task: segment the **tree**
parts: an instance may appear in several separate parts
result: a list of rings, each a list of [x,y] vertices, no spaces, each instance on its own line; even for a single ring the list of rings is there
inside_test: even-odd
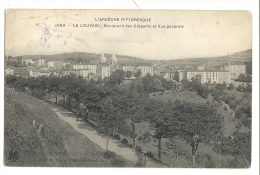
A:
[[[158,141],[158,157],[160,161],[161,159],[161,154],[162,150],[161,145],[161,139],[163,138],[167,138],[171,137],[176,136],[177,133],[174,131],[177,131],[178,123],[176,119],[177,113],[176,115],[177,109],[176,111],[172,110],[174,109],[174,104],[170,101],[165,102],[161,101],[161,102],[154,100],[149,100],[145,108],[146,112],[146,118],[154,129],[155,133],[154,137],[159,140]]]
[[[236,159],[245,165],[245,167],[250,167],[251,161],[251,132],[239,132],[237,129],[231,136],[227,137],[223,137],[219,143],[216,143],[213,149],[214,152],[224,155],[230,155],[235,157],[235,159]]]
[[[149,73],[143,78],[142,82],[143,82],[144,89],[146,93],[150,93],[153,92],[152,85],[154,78],[155,77],[152,77]]]
[[[134,75],[136,78],[141,76],[142,73],[140,69],[138,69],[138,70]]]
[[[198,87],[202,84],[200,84],[201,79],[200,81],[201,77],[201,75],[196,75],[196,77],[194,78],[192,78],[192,82],[191,83],[192,89],[193,91],[197,91]]]
[[[234,85],[232,83],[229,85],[230,86],[226,88],[229,90],[233,90],[234,89]]]
[[[58,93],[60,90],[60,78],[56,77],[51,77],[48,82],[48,89],[50,93],[55,92],[55,103],[57,103],[58,99],[57,100]]]
[[[127,78],[131,78],[132,76],[132,72],[128,70],[127,72],[126,70],[126,76]]]
[[[14,84],[17,80],[16,76],[12,75],[6,75],[5,78],[5,83],[9,85],[10,87],[14,85]]]
[[[108,150],[109,140],[109,136],[115,129],[115,123],[119,122],[118,121],[115,114],[112,114],[116,111],[115,110],[113,106],[110,98],[106,98],[108,99],[103,100],[99,105],[101,109],[101,113],[98,115],[101,115],[100,119],[101,125],[101,127],[103,131],[106,135],[106,151]]]
[[[174,78],[173,79],[177,81],[179,81],[179,74],[177,70],[174,75]]]
[[[217,106],[209,104],[199,104],[187,103],[183,103],[179,108],[180,112],[177,116],[176,120],[178,121],[178,125],[179,127],[177,131],[179,137],[180,137],[186,140],[187,142],[191,147],[192,159],[192,164],[194,168],[195,166],[195,155],[198,148],[200,142],[202,142],[210,140],[214,140],[217,136],[221,136],[223,134],[224,124],[224,119],[223,115],[218,114],[217,111]],[[173,128],[173,132],[176,132],[176,128]]]
[[[191,83],[186,79],[182,79],[181,82],[185,90],[186,88],[186,90],[189,89],[191,85],[190,86]]]
[[[223,84],[218,83],[217,85],[216,83],[215,89],[219,90],[221,92],[225,92],[223,91],[227,88],[226,83],[227,82],[223,82]]]
[[[179,138],[175,137],[170,137],[168,142],[166,142],[166,144],[167,148],[171,150],[173,152],[173,156],[175,153],[176,159],[177,163],[179,159],[179,153],[182,151],[183,147],[184,146],[182,146],[177,143],[177,139]]]
[[[111,74],[110,79],[110,83],[113,85],[119,85],[123,82],[122,81],[125,77],[125,72],[123,70],[119,70],[117,69],[116,71]]]
[[[164,89],[169,90],[173,89],[174,85],[175,85],[173,81],[169,80],[164,79],[166,78],[160,77],[159,79],[161,82]]]
[[[252,76],[249,74],[240,74],[237,80],[237,81],[244,82],[252,82]]]
[[[154,78],[152,85],[153,91],[155,92],[159,91],[163,91],[164,90],[162,84],[162,83],[158,78]]]
[[[250,75],[252,75],[252,61],[247,61],[249,62],[245,62],[246,68],[246,73]]]
[[[149,99],[149,96],[145,93],[143,92],[142,87],[137,87],[141,84],[134,81],[131,85],[130,87],[124,86],[120,86],[116,87],[111,90],[111,96],[112,102],[114,107],[121,110],[121,112],[125,117],[126,118],[130,118],[132,127],[132,131],[131,135],[133,139],[133,143],[135,144],[135,123],[143,120],[144,111],[144,107],[146,103]]]

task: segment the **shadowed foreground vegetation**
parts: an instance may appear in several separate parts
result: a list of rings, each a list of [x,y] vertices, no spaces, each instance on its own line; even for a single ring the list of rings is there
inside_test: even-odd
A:
[[[5,99],[4,110],[5,114],[4,125],[4,130],[5,134],[4,141],[4,161],[6,166],[24,166],[28,167],[32,166],[53,167],[107,167],[118,166],[114,163],[119,159],[125,163],[124,166],[131,167],[135,164],[129,161],[128,161],[117,155],[115,159],[110,160],[103,156],[104,152],[100,147],[93,143],[83,135],[77,132],[68,124],[60,120],[53,111],[42,102],[37,99],[22,93],[17,92],[8,88],[5,88]],[[41,123],[43,126],[40,133],[38,133]],[[33,127],[33,120],[35,120],[35,127]]]

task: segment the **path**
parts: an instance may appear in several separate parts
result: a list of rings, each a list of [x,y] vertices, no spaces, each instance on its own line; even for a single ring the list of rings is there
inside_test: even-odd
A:
[[[82,120],[76,121],[76,117],[70,117],[63,115],[65,113],[69,113],[74,116],[71,112],[67,112],[61,107],[51,105],[51,109],[55,112],[60,119],[70,124],[73,128],[75,130],[80,133],[84,135],[96,144],[98,144],[102,149],[106,149],[106,138],[98,134],[97,131],[94,130],[86,125],[85,121]],[[130,148],[125,147],[119,147],[117,142],[114,140],[109,140],[109,142],[108,149],[118,154],[126,159],[130,161],[137,162],[138,160],[137,156],[135,153],[135,151]],[[45,105],[50,105],[48,102],[48,104],[44,102]]]

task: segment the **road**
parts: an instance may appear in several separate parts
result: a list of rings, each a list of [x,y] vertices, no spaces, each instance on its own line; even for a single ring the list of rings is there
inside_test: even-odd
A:
[[[44,102],[44,104],[50,107],[57,115],[60,119],[66,122],[71,125],[74,130],[82,134],[88,138],[94,143],[99,145],[102,149],[106,149],[106,144],[107,142],[105,137],[101,135],[96,131],[92,128],[86,124],[87,123],[83,120],[76,121],[76,116],[71,112],[67,110],[62,107],[57,106],[57,105],[46,102]],[[109,143],[108,150],[112,151],[118,154],[124,158],[128,160],[133,162],[137,162],[138,160],[137,156],[134,150],[130,148],[126,147],[120,147],[118,142],[115,140],[109,140]]]

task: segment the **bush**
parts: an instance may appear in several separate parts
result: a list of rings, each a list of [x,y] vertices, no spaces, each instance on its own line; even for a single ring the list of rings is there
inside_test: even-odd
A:
[[[125,161],[119,158],[114,158],[113,160],[112,158],[111,164],[115,167],[124,167],[126,165]]]
[[[229,85],[230,86],[226,88],[229,90],[233,90],[234,89],[234,85],[232,83]]]
[[[140,146],[136,146],[135,150],[139,152],[142,152],[142,150]]]
[[[251,128],[251,120],[243,117],[241,120],[241,121],[245,127]]]
[[[121,140],[121,138],[119,134],[116,134],[112,137],[116,140]]]
[[[219,96],[214,96],[214,98],[213,99],[218,102],[220,102],[220,100]]]
[[[144,155],[150,158],[154,158],[154,154],[153,156],[152,152],[148,151],[150,152],[144,153]]]
[[[104,157],[110,159],[111,158],[115,158],[115,153],[111,151],[107,151],[104,153]]]
[[[136,139],[140,140],[143,140],[143,136],[140,136]]]
[[[61,100],[58,100],[57,104],[59,105],[63,105],[64,104],[64,100],[63,99],[59,99]]]
[[[122,138],[122,143],[125,144],[129,143],[128,142],[128,141],[125,137],[123,140]]]
[[[135,167],[144,167],[145,166],[142,162],[138,161],[137,163],[136,161]]]

